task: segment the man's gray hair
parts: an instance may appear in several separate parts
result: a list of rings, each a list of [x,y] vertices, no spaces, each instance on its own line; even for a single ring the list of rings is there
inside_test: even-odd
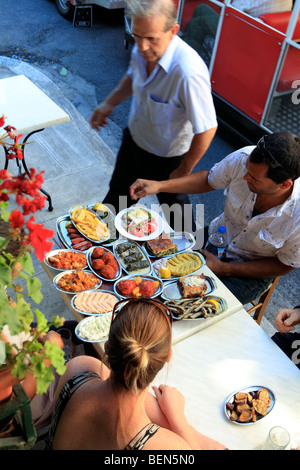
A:
[[[166,23],[165,30],[167,31],[173,27],[176,23],[177,19],[177,13],[175,5],[173,0],[128,0],[126,3],[126,15],[131,18],[150,18],[154,16],[164,16],[166,19]]]

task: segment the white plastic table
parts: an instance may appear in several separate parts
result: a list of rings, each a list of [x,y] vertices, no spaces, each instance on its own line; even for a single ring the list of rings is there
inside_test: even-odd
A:
[[[190,423],[200,432],[222,443],[232,450],[248,450],[253,449],[264,441],[272,427],[281,426],[287,430],[294,440],[296,433],[300,438],[300,403],[299,399],[300,381],[300,371],[296,366],[249,315],[245,310],[241,309],[232,315],[173,345],[173,356],[170,364],[165,366],[154,381],[155,386],[163,383],[176,387],[184,394],[186,401],[186,415]],[[240,425],[230,421],[225,416],[224,407],[227,397],[237,390],[252,385],[265,386],[272,390],[275,396],[275,406],[267,416],[254,424]]]
[[[6,125],[10,125],[16,128],[16,133],[25,136],[21,144],[23,151],[23,159],[21,163],[28,176],[29,174],[25,159],[25,145],[29,137],[33,134],[41,131],[48,127],[70,121],[69,116],[51,99],[24,75],[17,75],[0,80],[0,113],[6,117]],[[49,205],[49,211],[53,210],[51,196],[42,189],[41,190],[47,197]],[[8,165],[7,153],[4,169],[7,169]],[[16,164],[20,165],[19,160]]]

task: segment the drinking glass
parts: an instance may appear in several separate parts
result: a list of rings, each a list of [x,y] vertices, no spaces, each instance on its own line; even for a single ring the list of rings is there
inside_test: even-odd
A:
[[[275,426],[270,430],[266,440],[265,441],[262,445],[260,449],[261,450],[284,450],[288,445],[290,441],[290,436],[287,430],[279,426]]]

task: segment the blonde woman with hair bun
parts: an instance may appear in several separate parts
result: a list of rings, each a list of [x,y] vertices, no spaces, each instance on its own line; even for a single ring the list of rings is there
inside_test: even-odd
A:
[[[158,373],[171,358],[172,352],[171,348],[172,334],[171,315],[162,303],[156,300],[128,299],[115,305],[108,340],[105,345],[106,364],[91,356],[78,356],[67,363],[67,371],[61,379],[56,396],[56,404],[49,436],[49,448],[60,450],[178,450],[205,449],[224,449],[223,445],[202,435],[189,425],[184,414],[184,397],[177,389],[164,385],[152,387],[154,394],[149,392],[149,387]]]

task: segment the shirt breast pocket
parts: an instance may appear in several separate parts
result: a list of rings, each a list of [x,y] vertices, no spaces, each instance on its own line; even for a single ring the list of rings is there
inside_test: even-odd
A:
[[[264,245],[267,246],[272,247],[272,248],[277,250],[281,248],[284,244],[284,240],[285,240],[284,234],[281,232],[277,233],[276,236],[271,233],[267,230],[260,230],[259,234],[259,238]]]
[[[148,95],[147,102],[147,113],[150,120],[153,124],[158,125],[163,125],[168,127],[168,124],[178,123],[178,120],[182,119],[182,109],[170,103],[161,101],[157,98],[152,95]]]

